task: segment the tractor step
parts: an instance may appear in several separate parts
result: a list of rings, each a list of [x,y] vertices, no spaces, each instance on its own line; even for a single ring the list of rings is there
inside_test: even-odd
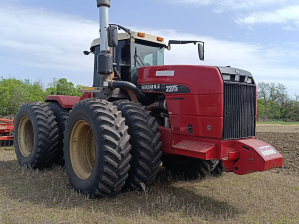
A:
[[[173,146],[174,151],[175,149],[175,154],[188,156],[201,159],[207,160],[214,159],[216,155],[216,146],[215,144],[200,142],[191,141],[187,140],[184,140],[179,143]]]

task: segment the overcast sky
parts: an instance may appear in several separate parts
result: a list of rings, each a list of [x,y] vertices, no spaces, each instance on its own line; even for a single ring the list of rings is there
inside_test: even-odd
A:
[[[286,85],[290,94],[299,93],[299,0],[143,0],[111,0],[110,22],[120,24],[134,30],[146,32],[169,39],[195,40],[201,40],[206,43],[205,62],[198,61],[197,50],[194,45],[186,46],[174,46],[171,51],[165,53],[165,64],[186,64],[231,66],[250,71],[254,75],[256,82],[274,82]],[[83,56],[82,50],[89,50],[91,41],[99,36],[98,31],[99,27],[98,22],[99,15],[95,0],[79,0],[75,1],[65,0],[53,0],[49,1],[39,0],[0,0],[0,61],[1,71],[0,76],[20,78],[24,79],[28,78],[34,81],[41,80],[45,85],[54,78],[66,78],[76,84],[92,85],[93,56]]]

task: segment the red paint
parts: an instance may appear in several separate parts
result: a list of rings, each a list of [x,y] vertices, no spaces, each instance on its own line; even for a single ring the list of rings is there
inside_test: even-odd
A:
[[[71,108],[78,102],[80,101],[80,97],[74,96],[55,95],[49,95],[48,97],[47,95],[45,102],[57,102],[64,108],[70,109]]]
[[[178,93],[166,94],[167,105],[170,116],[170,121],[173,133],[195,136],[206,138],[221,139],[222,135],[223,119],[223,82],[219,71],[216,67],[204,66],[182,65],[177,65],[173,66],[156,66],[140,68],[139,73],[138,84],[149,84],[153,83],[166,84],[176,84],[186,86],[190,88],[190,93]],[[156,76],[156,71],[170,71],[174,71],[174,76]],[[193,125],[193,133],[189,135],[188,130],[189,125]]]
[[[216,148],[215,144],[207,143],[192,141],[183,140],[183,141],[173,146],[173,150],[175,151],[175,154],[179,154],[179,155],[183,154],[188,153],[190,157],[198,158],[206,160],[208,160],[212,159],[216,157]]]
[[[273,146],[258,140],[254,137],[245,139],[230,140],[222,141],[224,100],[223,102],[224,87],[220,72],[215,67],[203,66],[176,65],[174,66],[156,66],[140,68],[139,73],[138,84],[167,84],[182,85],[186,86],[190,89],[190,93],[176,93],[166,94],[162,92],[165,96],[169,113],[171,128],[158,127],[161,133],[162,149],[163,153],[169,154],[180,155],[202,159],[213,159],[222,160],[228,171],[232,171],[240,175],[258,171],[262,171],[276,167],[282,166],[282,157]],[[156,71],[174,71],[174,76],[156,76]],[[264,153],[260,151],[261,147],[271,147],[273,155],[265,155],[270,152]],[[192,126],[192,132],[187,128]],[[245,146],[249,150],[244,149]]]
[[[85,99],[93,98],[93,93],[88,92],[84,93],[81,97],[80,100]]]
[[[230,140],[224,141],[220,139],[216,139],[196,137],[188,135],[176,134],[169,128],[159,127],[159,131],[161,132],[162,152],[168,154],[180,155],[202,159],[207,159],[205,160],[213,159],[222,160],[228,171],[232,171],[237,174],[242,175],[254,172],[266,170],[282,166],[283,158],[281,154],[272,146],[255,138],[250,138],[239,140]],[[267,155],[269,150],[272,150],[273,155]],[[263,156],[263,149],[265,151]],[[267,147],[264,149],[261,147]]]
[[[196,95],[219,94],[223,94],[223,82],[219,71],[216,67],[206,66],[184,65],[166,65],[164,66],[157,66],[145,67],[139,68],[138,77],[138,84],[148,84],[152,83],[169,84],[178,84],[187,86],[191,89],[192,95]],[[156,76],[156,71],[174,71],[174,76],[169,77],[161,76]],[[178,94],[172,94],[173,96]],[[183,93],[179,95],[184,95]]]
[[[3,134],[5,134],[13,132],[14,128],[14,121],[12,121],[8,119],[0,119],[0,135]]]
[[[277,167],[281,167],[283,163],[283,158],[281,154],[271,145],[260,140],[254,139],[246,139],[242,140],[236,140],[236,150],[240,152],[240,157],[238,161],[234,164],[234,168],[233,172],[237,174],[241,175],[258,171],[263,171],[271,169]]]
[[[14,140],[14,136],[0,136],[0,141],[10,140]]]
[[[0,119],[0,141],[11,140],[15,139],[13,135],[9,135],[14,131],[14,121],[12,121],[8,119]]]

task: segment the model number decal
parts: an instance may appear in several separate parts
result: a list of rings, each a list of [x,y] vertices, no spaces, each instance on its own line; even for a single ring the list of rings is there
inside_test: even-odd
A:
[[[168,85],[170,86],[166,86],[166,92],[170,93],[177,92],[178,92],[179,88],[178,90],[178,85]]]
[[[167,94],[184,93],[189,93],[191,92],[189,88],[189,87],[183,85],[171,84],[141,84],[137,86],[143,91],[146,92],[163,92]]]
[[[160,84],[152,84],[150,85],[142,85],[141,89],[142,87],[142,90],[153,90],[160,89]]]

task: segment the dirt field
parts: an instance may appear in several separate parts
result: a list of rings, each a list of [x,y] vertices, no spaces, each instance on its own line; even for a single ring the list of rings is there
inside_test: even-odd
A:
[[[273,145],[284,157],[284,167],[280,170],[284,173],[299,177],[299,125],[280,125],[265,124],[257,126],[257,138],[258,138]]]
[[[238,223],[299,223],[299,126],[273,125],[258,125],[257,132],[257,137],[275,146],[285,157],[284,168],[241,176],[226,172],[222,177],[195,181],[182,181],[169,176],[162,169],[153,185],[144,192],[132,192],[121,194],[111,198],[95,200],[91,200],[73,191],[69,183],[64,169],[59,167],[41,171],[28,169],[19,166],[12,148],[8,149],[0,148],[0,223]]]

